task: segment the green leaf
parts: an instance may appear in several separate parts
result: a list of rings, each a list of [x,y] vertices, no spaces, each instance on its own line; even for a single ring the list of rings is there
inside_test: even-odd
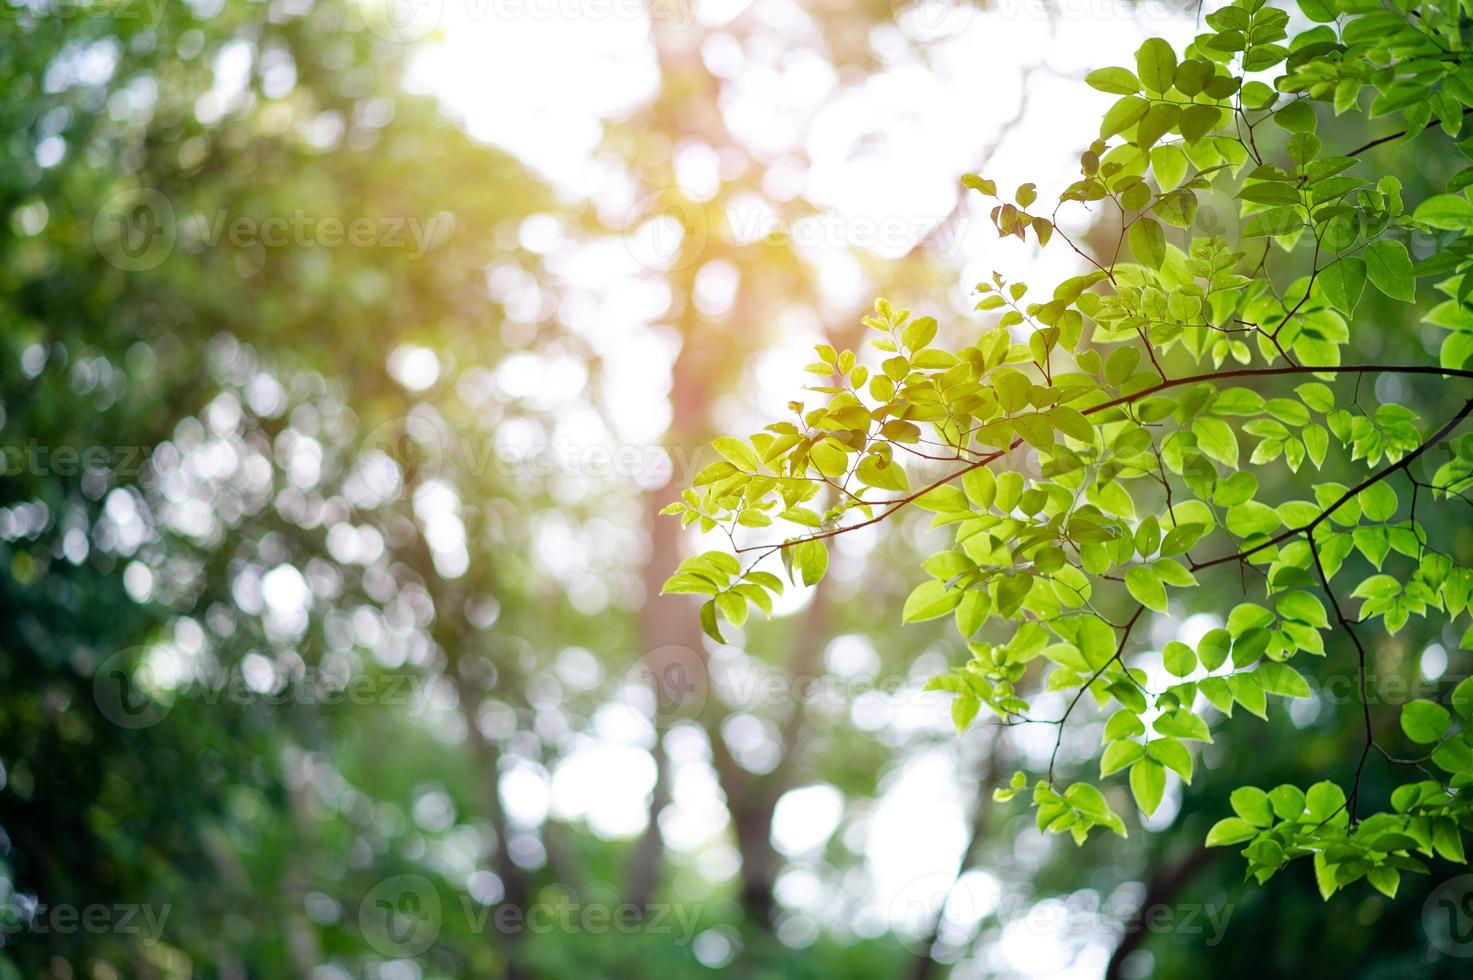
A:
[[[1090,72],[1085,77],[1086,84],[1099,91],[1111,94],[1128,95],[1138,94],[1140,90],[1140,83],[1135,75],[1125,68],[1117,67],[1107,67]]]
[[[996,186],[994,181],[985,179],[975,174],[968,173],[963,175],[962,182],[964,186],[978,191],[989,196],[996,196]]]
[[[1358,256],[1346,256],[1324,268],[1318,273],[1317,280],[1327,299],[1339,310],[1348,315],[1353,314],[1363,292],[1367,274],[1365,261]]]
[[[1452,691],[1450,702],[1458,716],[1465,721],[1473,720],[1473,677],[1468,677],[1461,681]]]
[[[944,582],[932,579],[922,583],[911,592],[905,602],[902,617],[904,623],[918,622],[933,619],[947,614],[957,607],[965,594],[964,590],[957,588],[947,589]]]
[[[976,696],[969,693],[963,693],[953,700],[951,708],[954,727],[956,732],[960,734],[965,731],[977,714],[980,707],[980,701]]]
[[[1398,889],[1400,878],[1400,871],[1387,865],[1370,869],[1367,873],[1367,878],[1376,889],[1389,898],[1395,898]]]
[[[1187,155],[1175,144],[1166,144],[1153,147],[1150,152],[1151,168],[1157,179],[1158,185],[1163,192],[1171,191],[1181,185],[1188,167]]]
[[[1275,123],[1287,131],[1294,133],[1311,133],[1317,128],[1317,119],[1312,106],[1308,102],[1302,101],[1288,102],[1275,112],[1274,119]]]
[[[1199,448],[1209,457],[1230,467],[1235,468],[1239,465],[1239,448],[1234,431],[1225,421],[1209,416],[1199,416],[1192,424],[1192,431],[1197,436]]]
[[[1197,665],[1197,654],[1187,645],[1177,641],[1172,641],[1167,643],[1163,652],[1163,663],[1167,671],[1176,677],[1185,677],[1191,674]]]
[[[756,472],[760,467],[758,457],[751,447],[741,440],[730,437],[717,438],[713,443],[713,448],[730,463],[745,472]]]
[[[1268,794],[1275,816],[1282,820],[1296,820],[1303,815],[1305,804],[1305,794],[1295,786],[1284,784],[1269,790]]]
[[[1144,116],[1150,105],[1146,100],[1134,95],[1127,95],[1118,100],[1104,116],[1100,129],[1100,139],[1106,139],[1133,126]]]
[[[873,454],[867,454],[861,462],[856,471],[857,477],[868,486],[878,489],[889,490],[903,493],[909,490],[909,482],[903,466],[893,460],[885,460]]]
[[[1149,816],[1158,808],[1164,792],[1165,782],[1165,768],[1154,759],[1144,758],[1132,764],[1129,780],[1132,792],[1140,809]]]
[[[831,439],[823,439],[813,445],[809,451],[809,459],[822,475],[831,478],[841,477],[846,471],[848,466],[848,453]]]
[[[1473,230],[1473,203],[1461,195],[1455,194],[1443,194],[1425,200],[1416,209],[1413,215],[1414,220],[1428,224],[1438,229],[1465,231]]]
[[[1433,847],[1440,856],[1447,860],[1462,863],[1467,863],[1460,828],[1454,820],[1447,818],[1441,818],[1436,821],[1433,828]]]
[[[1323,822],[1329,819],[1346,804],[1346,796],[1339,786],[1329,781],[1322,781],[1311,786],[1306,794],[1306,805],[1309,818],[1316,822]]]
[[[1189,750],[1176,738],[1165,737],[1152,740],[1146,746],[1147,754],[1178,774],[1184,782],[1190,783],[1193,775],[1193,762]]]
[[[1407,247],[1398,240],[1382,238],[1376,241],[1365,249],[1365,259],[1368,277],[1377,288],[1390,297],[1407,302],[1413,302],[1415,297],[1415,279]]]
[[[1425,699],[1417,699],[1404,704],[1401,713],[1401,725],[1407,736],[1417,743],[1426,744],[1438,741],[1450,727],[1451,717],[1448,711],[1439,704]]]
[[[1131,765],[1144,756],[1145,748],[1141,743],[1129,740],[1111,742],[1101,755],[1100,776],[1104,778]]]
[[[1226,629],[1216,628],[1207,632],[1199,643],[1198,654],[1204,666],[1209,670],[1215,670],[1225,662],[1229,652],[1231,643],[1231,635]]]
[[[746,621],[749,610],[747,599],[735,591],[727,591],[715,597],[718,609],[732,625],[740,628]]]
[[[1150,38],[1141,45],[1136,54],[1137,74],[1141,82],[1148,91],[1161,95],[1171,90],[1177,63],[1175,51],[1168,42],[1160,38]]]
[[[1298,621],[1320,629],[1328,628],[1328,618],[1323,603],[1314,595],[1305,591],[1297,590],[1278,597],[1275,602],[1275,607],[1279,615],[1284,618]]]
[[[1238,637],[1250,630],[1264,627],[1273,622],[1275,617],[1272,612],[1254,603],[1245,602],[1237,605],[1229,614],[1226,626],[1227,632],[1233,637]]]
[[[1105,739],[1111,741],[1123,739],[1144,734],[1145,728],[1138,715],[1128,710],[1123,709],[1115,712],[1108,721],[1105,728]]]
[[[1229,509],[1225,523],[1230,532],[1243,538],[1268,534],[1277,529],[1281,523],[1280,517],[1274,509],[1257,501],[1248,501]]]
[[[1257,835],[1257,830],[1246,821],[1236,817],[1229,817],[1218,821],[1209,831],[1204,844],[1209,847],[1233,845],[1249,840]]]
[[[1256,827],[1267,828],[1275,821],[1269,795],[1257,787],[1243,786],[1231,791],[1230,802],[1235,813],[1241,818]]]
[[[1179,130],[1188,143],[1195,143],[1219,125],[1222,119],[1222,110],[1215,106],[1200,104],[1192,104],[1183,109]]]
[[[700,607],[699,615],[702,627],[704,632],[718,643],[726,643],[720,631],[717,620],[717,607],[714,600],[709,600]]]
[[[1265,693],[1284,697],[1303,698],[1310,697],[1312,692],[1302,675],[1286,664],[1275,662],[1267,662],[1260,665],[1254,672],[1261,681]]]
[[[1152,726],[1159,734],[1172,736],[1180,739],[1211,742],[1212,738],[1206,722],[1188,709],[1179,708],[1165,713],[1157,718]]]
[[[1160,576],[1156,570],[1150,566],[1140,565],[1128,569],[1125,574],[1125,582],[1128,590],[1133,597],[1145,607],[1164,614],[1168,609],[1166,592]]]
[[[937,321],[932,317],[927,316],[918,318],[905,327],[902,333],[902,342],[906,348],[912,351],[918,351],[926,347],[934,337],[937,331]]]
[[[982,466],[969,471],[963,476],[962,481],[966,499],[984,511],[990,508],[996,496],[996,481],[991,471]]]
[[[1159,223],[1151,218],[1141,217],[1131,224],[1128,234],[1128,241],[1132,252],[1140,263],[1152,269],[1160,269],[1165,260],[1166,252],[1165,235]]]
[[[793,561],[800,574],[803,585],[814,586],[823,578],[828,566],[828,550],[823,540],[815,540],[802,541],[793,546]]]
[[[1248,711],[1258,717],[1266,720],[1266,696],[1260,680],[1253,674],[1235,673],[1227,678],[1234,699]]]

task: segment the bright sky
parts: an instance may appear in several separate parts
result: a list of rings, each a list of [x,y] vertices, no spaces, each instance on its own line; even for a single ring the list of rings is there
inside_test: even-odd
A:
[[[816,31],[801,6],[780,0],[653,0],[656,12],[705,32],[701,52],[707,66],[725,82],[722,109],[728,129],[760,158],[802,161],[788,179],[843,230],[868,219],[924,234],[954,207],[960,174],[972,169],[1026,96],[1023,115],[985,170],[1004,187],[1034,179],[1045,199],[1077,175],[1077,156],[1112,97],[1090,91],[1080,80],[1093,67],[1128,63],[1141,40],[1155,34],[1180,45],[1194,34],[1194,20],[1151,3],[1136,8],[1113,0],[1059,0],[1051,17],[1038,0],[999,0],[982,11],[932,0],[913,8],[897,0],[898,23],[874,27],[869,39],[882,68],[866,78],[842,82],[825,57]],[[634,111],[654,94],[659,81],[647,18],[637,0],[424,0],[420,28],[442,27],[415,61],[412,85],[439,95],[472,135],[514,152],[571,197],[616,215],[633,203],[630,181],[598,148],[603,121]],[[663,310],[658,284],[623,249],[596,242],[553,245],[548,263],[585,303],[569,303],[570,325],[611,355],[608,410],[619,440],[655,440],[669,413],[663,403],[670,354],[650,327]],[[965,840],[965,787],[973,784],[952,748],[919,753],[888,779],[881,799],[856,826],[870,879],[871,911],[904,930],[928,882],[951,880]],[[529,809],[586,818],[596,832],[622,837],[638,832],[652,772],[646,750],[653,734],[630,712],[611,708],[596,720],[601,742],[588,741],[552,774],[520,772],[516,780]],[[787,794],[775,812],[775,844],[796,863],[778,893],[791,908],[827,925],[832,898],[803,867],[841,823],[840,801],[829,787],[804,787]],[[675,851],[698,855],[698,868],[717,879],[733,873],[715,782],[693,739],[674,738],[675,801],[665,833]],[[1046,286],[1076,271],[1066,249],[1038,253],[998,241],[981,206],[970,208],[948,255],[957,270],[954,306],[994,267]],[[1108,945],[1011,929],[982,967],[1015,975],[1097,976]],[[863,279],[845,274],[848,248],[865,245],[842,238],[813,250],[816,273],[845,305],[866,301]],[[996,880],[978,872],[950,916],[973,920],[996,901]],[[870,698],[854,705],[873,727],[916,725],[914,705],[887,705]],[[752,715],[740,715],[728,737],[759,766],[769,734]],[[690,190],[711,184],[720,168],[697,154],[676,169]],[[783,404],[795,391],[796,370],[781,369],[763,400]],[[813,335],[798,330],[792,351],[778,350],[770,359],[801,367]],[[930,726],[946,723],[940,702],[920,712]],[[717,269],[711,303],[731,302]],[[743,15],[745,44],[721,28]],[[509,296],[537,288],[508,279]],[[880,243],[876,255],[905,251]]]

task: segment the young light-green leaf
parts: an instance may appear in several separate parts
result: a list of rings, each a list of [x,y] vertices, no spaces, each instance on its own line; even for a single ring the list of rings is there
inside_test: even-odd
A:
[[[1165,783],[1165,767],[1154,759],[1144,758],[1132,764],[1129,780],[1132,792],[1139,807],[1147,816],[1151,815],[1159,806],[1164,793]]]
[[[1396,240],[1383,238],[1372,243],[1365,251],[1365,261],[1368,276],[1373,285],[1390,297],[1411,303],[1415,297],[1415,279],[1409,254],[1405,245]]]

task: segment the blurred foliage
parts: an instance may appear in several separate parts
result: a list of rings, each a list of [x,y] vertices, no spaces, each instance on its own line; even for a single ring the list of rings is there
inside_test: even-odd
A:
[[[640,270],[658,304],[655,350],[671,349],[667,471],[593,475],[501,463],[502,448],[555,443],[566,424],[531,395],[509,396],[498,375],[575,362],[585,374],[579,419],[620,397],[601,364],[613,347],[575,322],[592,318],[560,262],[526,246],[525,220],[553,218],[562,235],[625,254],[623,223],[467,136],[433,99],[405,91],[407,47],[388,39],[370,4],[319,2],[4,8],[0,23],[0,448],[0,976],[25,978],[639,976],[861,977],[1009,974],[1003,945],[1044,945],[1082,969],[1099,968],[1130,922],[1113,912],[1082,929],[1031,926],[1024,917],[1053,903],[1136,896],[1181,865],[1191,870],[1164,902],[1233,903],[1226,940],[1182,929],[1147,933],[1124,965],[1170,975],[1318,968],[1393,975],[1428,960],[1420,895],[1337,897],[1325,912],[1295,873],[1250,892],[1232,859],[1191,860],[1229,785],[1342,770],[1360,734],[1344,709],[1272,720],[1199,759],[1213,774],[1184,789],[1179,818],[1129,838],[1056,849],[1022,815],[988,804],[991,785],[1038,746],[986,729],[955,739],[921,684],[963,652],[937,629],[899,627],[924,521],[843,551],[806,605],[713,642],[702,640],[694,607],[654,593],[690,543],[654,518],[695,456],[797,324],[852,346],[862,311],[826,302],[815,270],[791,243],[687,239],[665,268]],[[767,195],[775,161],[741,148],[721,124],[724,84],[659,22],[650,35],[663,84],[645,108],[608,123],[600,152],[628,174],[632,198],[709,221],[743,195]],[[877,894],[865,850],[882,804],[927,759],[963,772],[974,841],[957,877],[924,873],[898,897]],[[645,831],[611,831],[586,814],[539,813],[546,789],[621,730],[621,777],[647,785]],[[879,67],[873,32],[907,10],[872,3],[813,9],[814,43],[853,87]],[[956,271],[929,247],[884,262],[855,248],[852,263],[866,286],[914,305],[949,288]],[[771,831],[781,800],[811,787],[832,787],[844,804],[836,830],[806,854],[779,851]],[[696,141],[740,157],[710,202],[680,193],[672,159],[647,147]],[[1367,296],[1386,333],[1351,341],[1366,359],[1423,341],[1405,308]],[[687,654],[701,702],[664,711],[660,649]],[[725,263],[741,284],[727,314],[704,314],[696,300],[702,269]],[[1406,195],[1418,201],[1459,168],[1453,150],[1429,141]],[[1376,650],[1383,669],[1416,677],[1415,651],[1438,637],[1413,626]],[[712,837],[697,848],[672,846],[692,784],[717,804],[698,813]],[[1060,766],[1088,773],[1101,719],[1080,717]],[[999,889],[996,907],[957,900],[937,925],[936,906],[980,872]],[[1456,394],[1419,388],[1404,395],[1429,417]],[[328,245],[323,235],[366,219],[368,244]],[[760,47],[774,42],[747,18],[718,29]],[[802,197],[770,201],[786,223],[821,207]],[[1452,518],[1428,531],[1468,548],[1468,527]],[[1219,597],[1205,593],[1174,614],[1221,613]],[[1392,786],[1373,766],[1364,793],[1381,801]],[[496,915],[545,916],[498,928]]]

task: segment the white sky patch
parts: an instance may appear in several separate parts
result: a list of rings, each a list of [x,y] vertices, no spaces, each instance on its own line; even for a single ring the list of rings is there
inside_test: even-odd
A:
[[[584,819],[595,834],[606,839],[628,838],[640,833],[646,825],[648,797],[654,786],[655,765],[647,752],[635,746],[580,738],[572,751],[556,765],[551,783],[551,801],[554,814],[564,820]]]
[[[561,185],[588,189],[590,156],[602,136],[601,120],[633,111],[655,93],[659,78],[646,17],[631,3],[564,4],[539,16],[537,4],[476,4],[451,0],[444,4],[440,34],[414,58],[409,81],[412,88],[439,95],[476,138],[505,147]]]
[[[887,781],[869,819],[864,854],[872,880],[871,898],[884,915],[900,915],[889,908],[914,888],[914,881],[940,875],[955,875],[966,840],[967,831],[954,753],[937,748],[912,757]]]
[[[834,787],[827,784],[816,784],[788,791],[778,800],[773,815],[772,836],[774,844],[779,851],[789,856],[796,856],[821,848],[837,828],[842,817],[844,808],[843,796]]]

